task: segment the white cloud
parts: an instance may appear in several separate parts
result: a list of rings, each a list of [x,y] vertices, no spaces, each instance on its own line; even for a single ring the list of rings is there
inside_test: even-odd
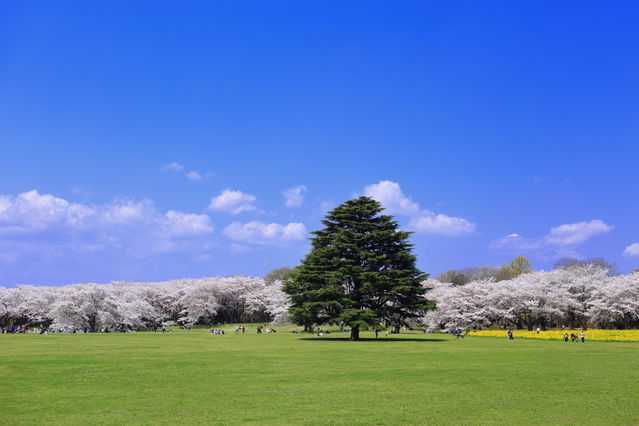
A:
[[[150,200],[143,200],[139,202],[121,198],[103,206],[90,206],[75,204],[49,194],[40,194],[35,190],[14,196],[0,195],[0,243],[14,242],[9,246],[14,252],[13,256],[23,257],[38,253],[45,257],[83,254],[115,249],[136,257],[144,257],[153,253],[198,250],[206,244],[205,237],[214,231],[209,217],[204,214],[190,214],[174,211],[162,214],[155,208]]]
[[[416,232],[432,233],[452,236],[456,236],[472,234],[475,231],[476,225],[463,218],[453,217],[442,214],[436,214],[426,209],[422,210],[418,204],[404,195],[398,183],[387,181],[381,181],[377,184],[369,185],[364,188],[365,195],[378,201],[384,206],[386,214],[409,216],[409,227]]]
[[[79,204],[72,204],[63,199],[55,197],[49,194],[41,195],[35,190],[17,195],[16,197],[4,195],[0,197],[0,228],[5,224],[24,228],[31,231],[42,230],[54,225],[68,225],[77,223],[88,217],[93,215],[97,212],[89,207]]]
[[[596,235],[609,232],[615,227],[606,224],[600,220],[593,220],[589,222],[584,221],[572,224],[567,224],[551,229],[549,235],[545,237],[547,243],[563,246],[564,245],[572,245],[581,243]]]
[[[210,210],[226,212],[231,214],[236,215],[244,211],[258,211],[257,207],[253,204],[256,200],[255,196],[238,191],[233,191],[225,188],[219,196],[212,198],[210,205],[208,207]]]
[[[547,235],[536,239],[528,239],[516,234],[512,234],[495,241],[489,245],[490,248],[503,251],[514,252],[531,252],[542,256],[547,254],[551,256],[577,256],[575,249],[576,246],[598,235],[610,232],[615,227],[597,219],[589,222],[582,221],[577,223],[560,225],[551,229]]]
[[[216,175],[210,171],[203,174],[197,171],[191,171],[185,174],[186,179],[198,181]],[[173,162],[168,164],[163,165],[159,170],[162,172],[171,171],[180,171],[185,169],[185,166],[177,163]]]
[[[301,207],[304,201],[304,196],[307,192],[307,188],[303,185],[300,185],[289,189],[283,192],[283,194],[286,200],[285,203],[286,207]]]
[[[171,162],[173,163],[166,164],[161,167],[160,170],[162,172],[171,170],[172,171],[179,171],[185,168],[184,167],[184,166],[179,164],[176,162]]]
[[[147,199],[137,203],[132,200],[124,199],[118,199],[104,208],[102,217],[104,221],[121,225],[150,221],[156,213],[151,201]]]
[[[188,236],[206,234],[210,233],[214,231],[210,218],[205,214],[187,214],[171,210],[165,214],[166,219],[163,225],[165,230],[172,235],[179,236]]]
[[[627,247],[626,247],[623,253],[624,256],[633,257],[639,257],[639,243],[635,243],[631,245]]]
[[[9,220],[10,215],[9,210],[11,209],[12,205],[12,196],[0,195],[0,221],[4,220],[5,221]]]
[[[187,172],[186,177],[190,180],[200,180],[202,179],[202,175],[196,171],[192,171],[188,173]]]
[[[223,235],[232,240],[240,242],[255,244],[284,244],[297,241],[302,240],[306,237],[307,233],[306,227],[301,223],[290,223],[286,225],[282,225],[274,223],[269,224],[259,221],[252,221],[248,223],[234,222],[227,226],[223,231]]]
[[[415,216],[420,214],[420,209],[418,204],[412,201],[404,195],[398,183],[387,181],[381,181],[377,184],[369,185],[364,188],[365,195],[379,201],[384,207],[387,213],[394,215],[399,214],[407,216]]]
[[[203,174],[200,173],[196,171],[192,171],[184,175],[190,180],[195,180],[197,181],[210,178],[216,175],[214,173],[210,171],[209,171]]]
[[[436,215],[427,211],[423,211],[421,216],[416,217],[409,219],[409,226],[417,232],[429,233],[455,236],[471,234],[474,232],[476,225],[462,218],[451,217],[441,214]]]

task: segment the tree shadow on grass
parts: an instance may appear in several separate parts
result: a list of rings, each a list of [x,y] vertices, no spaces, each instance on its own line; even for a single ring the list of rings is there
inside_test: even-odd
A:
[[[414,338],[403,338],[361,338],[358,340],[352,342],[424,342],[422,343],[431,342],[440,342],[447,341],[447,339],[426,338],[422,339]],[[298,340],[313,341],[332,341],[351,342],[348,337],[303,337]]]

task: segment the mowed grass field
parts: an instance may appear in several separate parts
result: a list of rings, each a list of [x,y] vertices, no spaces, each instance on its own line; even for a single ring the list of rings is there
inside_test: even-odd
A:
[[[368,341],[348,342],[347,335],[336,332],[322,337],[286,332],[256,334],[254,326],[248,326],[246,334],[235,335],[232,326],[226,326],[226,335],[211,335],[207,329],[177,330],[171,333],[0,335],[0,425],[113,425],[146,424],[289,425],[425,425],[436,424],[473,425],[639,425],[639,342],[589,342],[583,343],[482,337],[455,339],[450,335],[409,332],[375,339],[372,332],[361,333]]]

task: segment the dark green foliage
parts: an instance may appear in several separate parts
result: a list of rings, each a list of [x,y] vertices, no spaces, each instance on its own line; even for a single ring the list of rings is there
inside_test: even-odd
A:
[[[425,290],[420,282],[428,277],[415,267],[416,257],[411,253],[412,245],[408,243],[409,232],[398,231],[398,224],[389,216],[379,214],[383,209],[378,202],[368,197],[361,197],[342,204],[329,213],[323,221],[325,228],[312,233],[315,237],[311,238],[312,250],[306,257],[283,289],[291,298],[290,318],[299,325],[309,326],[313,324],[340,324],[351,328],[351,340],[358,340],[360,330],[383,323],[397,328],[422,314],[432,304],[424,298]]]

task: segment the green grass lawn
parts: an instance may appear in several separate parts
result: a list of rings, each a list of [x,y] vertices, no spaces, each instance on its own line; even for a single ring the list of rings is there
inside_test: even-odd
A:
[[[552,341],[481,338],[452,339],[450,335],[411,332],[375,339],[372,332],[361,333],[368,341],[348,342],[348,334],[334,333],[322,337],[284,332],[256,335],[254,326],[247,327],[247,333],[236,335],[228,325],[226,335],[211,335],[207,330],[199,329],[161,333],[31,335],[0,335],[0,424],[15,425],[167,424],[366,425],[456,424],[561,425],[639,424],[639,343],[588,342],[576,344]]]

